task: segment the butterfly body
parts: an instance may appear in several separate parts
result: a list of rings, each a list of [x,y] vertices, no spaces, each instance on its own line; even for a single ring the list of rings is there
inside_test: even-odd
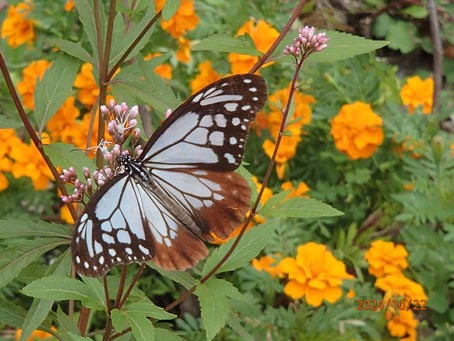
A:
[[[235,171],[243,160],[244,149],[250,124],[267,99],[265,82],[259,75],[237,75],[222,79],[204,88],[192,96],[173,112],[154,133],[137,159],[127,155],[120,156],[117,160],[119,172],[93,195],[77,223],[72,242],[73,261],[78,272],[90,276],[102,276],[114,265],[152,260],[159,267],[170,270],[182,270],[193,266],[208,253],[204,242],[214,240],[213,234],[220,238],[225,238],[242,222],[248,209],[251,193],[247,182]]]

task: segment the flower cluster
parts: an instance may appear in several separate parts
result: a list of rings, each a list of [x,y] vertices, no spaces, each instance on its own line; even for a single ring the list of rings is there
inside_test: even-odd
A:
[[[347,104],[342,107],[338,115],[333,118],[331,122],[331,135],[333,136],[336,148],[347,155],[350,159],[355,160],[361,158],[367,158],[371,156],[381,144],[384,138],[382,118],[373,111],[370,105],[362,102],[356,102],[351,104]]]
[[[7,42],[12,48],[16,48],[21,45],[26,43],[31,44],[35,38],[34,29],[34,21],[27,18],[33,7],[32,1],[27,1],[20,3],[15,6],[11,4],[8,8],[7,16],[3,22],[1,29],[1,38],[8,38]]]
[[[291,55],[297,59],[300,55],[302,58],[306,58],[310,54],[314,52],[320,52],[328,46],[329,39],[324,32],[315,34],[315,28],[306,26],[303,28],[299,28],[297,37],[293,41],[292,45],[287,45],[284,50],[284,54]]]
[[[397,298],[404,298],[410,302],[424,300],[428,299],[421,285],[407,278],[401,271],[408,267],[408,263],[406,258],[408,254],[405,248],[401,245],[396,245],[392,242],[388,242],[377,240],[372,243],[370,249],[365,253],[365,258],[369,264],[369,272],[377,278],[375,286],[385,292],[384,301],[388,301]],[[399,337],[403,337],[408,336],[412,339],[416,339],[416,329],[418,322],[413,316],[413,312],[409,309],[403,311],[391,308],[387,310],[385,316],[388,321],[387,326],[392,336]]]
[[[422,114],[429,114],[432,112],[433,100],[434,83],[432,78],[427,78],[423,81],[419,76],[415,76],[408,79],[406,84],[401,88],[400,95],[402,101],[404,105],[408,107],[409,114],[413,114],[417,107],[422,106]]]
[[[86,194],[89,198],[93,193],[93,183],[100,187],[108,180],[116,174],[112,169],[116,169],[116,158],[123,154],[130,154],[129,150],[122,150],[122,146],[130,136],[134,144],[138,141],[140,130],[137,126],[138,107],[134,105],[131,109],[124,103],[116,104],[112,99],[107,106],[101,106],[101,112],[108,123],[107,124],[107,131],[114,142],[113,147],[109,150],[108,146],[109,142],[103,141],[96,148],[101,150],[103,156],[107,163],[102,169],[96,170],[91,173],[88,168],[83,168],[84,179],[80,180],[74,168],[64,169],[60,178],[66,183],[73,185],[74,189],[72,194],[67,196],[62,194],[61,198],[64,203],[80,202]],[[134,156],[139,156],[142,151],[141,146],[139,145],[134,148]]]

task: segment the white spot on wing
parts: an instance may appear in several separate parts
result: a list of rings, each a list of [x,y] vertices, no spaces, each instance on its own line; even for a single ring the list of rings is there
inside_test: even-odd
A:
[[[244,97],[242,95],[218,95],[220,96],[215,96],[206,98],[200,101],[200,105],[205,106],[210,105],[222,102],[241,101]]]
[[[222,146],[224,143],[224,133],[220,131],[215,131],[211,133],[209,137],[209,140],[212,145],[218,146]]]
[[[234,137],[230,137],[229,142],[232,146],[233,145],[237,144],[237,139]]]
[[[238,103],[233,103],[229,102],[231,103],[226,103],[225,102],[224,107],[227,111],[232,112],[236,111],[238,106]]]
[[[222,128],[226,127],[227,120],[223,114],[216,114],[214,118],[217,126]]]
[[[110,244],[115,244],[115,240],[114,239],[111,235],[104,233],[102,235],[102,239],[105,243]]]
[[[212,116],[206,115],[201,119],[199,124],[201,127],[205,127],[208,128],[212,126],[213,126],[213,121]]]
[[[253,87],[249,88],[249,91],[254,92],[258,91],[257,90],[257,88],[256,87]]]
[[[252,81],[252,80],[248,78],[244,78],[246,79],[243,79],[243,82],[247,84],[251,83]]]
[[[94,247],[96,254],[98,254],[102,252],[103,251],[103,247],[102,246],[99,242],[95,241],[94,243]]]
[[[128,232],[124,230],[119,230],[117,233],[117,239],[120,243],[127,244],[131,244],[131,240],[130,236]]]
[[[202,145],[206,144],[208,139],[208,129],[202,128],[196,128],[194,131],[185,138],[185,141],[188,142],[197,144]]]
[[[233,164],[237,163],[236,162],[235,159],[232,154],[228,153],[226,153],[225,152],[224,157],[227,159],[228,163]]]
[[[232,120],[232,124],[235,126],[238,126],[241,122],[241,121],[238,117],[234,117]]]

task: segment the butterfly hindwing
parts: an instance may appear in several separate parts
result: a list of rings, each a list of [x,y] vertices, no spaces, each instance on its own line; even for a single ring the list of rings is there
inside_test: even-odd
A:
[[[72,243],[73,260],[79,273],[90,276],[101,275],[105,273],[114,265],[148,261],[153,259],[156,264],[162,268],[172,270],[181,270],[189,267],[206,256],[207,250],[203,242],[185,227],[160,201],[148,188],[140,186],[130,177],[124,176],[114,182],[102,196],[94,196],[78,222],[77,233]],[[189,250],[185,245],[192,245]]]

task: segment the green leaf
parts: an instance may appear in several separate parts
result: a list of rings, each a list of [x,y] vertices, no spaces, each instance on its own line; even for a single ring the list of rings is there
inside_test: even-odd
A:
[[[10,128],[15,129],[20,127],[24,124],[22,122],[18,120],[14,120],[10,118],[3,115],[0,115],[0,128],[3,129],[8,129]]]
[[[105,310],[106,305],[105,298],[104,287],[100,279],[96,278],[86,277],[85,276],[81,278],[86,285],[90,296],[83,300],[84,305],[89,308],[95,310]]]
[[[93,60],[99,60],[98,52],[96,28],[94,12],[93,5],[93,1],[87,0],[75,0],[75,4],[84,31],[92,48],[93,54]],[[106,20],[103,3],[102,2],[98,2],[100,17],[101,37],[105,37],[105,32]]]
[[[139,23],[132,21],[130,27],[125,34],[125,29],[122,14],[118,13],[114,23],[112,42],[112,47],[109,65],[111,67],[124,55],[127,50],[155,15],[154,6],[147,6],[147,11]],[[153,28],[150,28],[145,34],[134,48],[127,56],[129,59],[137,55],[149,41],[150,37],[153,32]],[[139,59],[143,59],[140,55]]]
[[[145,316],[150,317],[161,320],[167,320],[176,318],[177,316],[164,310],[164,309],[156,305],[150,301],[141,301],[139,302],[134,302],[127,305],[121,310],[124,312],[130,314],[139,314]]]
[[[261,250],[265,247],[276,226],[275,220],[270,220],[251,229],[245,233],[233,253],[221,267],[215,273],[220,273],[234,270],[245,265],[252,259],[258,255]],[[205,275],[221,260],[230,248],[234,241],[235,240],[230,240],[213,251],[205,262],[202,273]]]
[[[124,68],[120,72],[115,78],[115,82],[111,86],[111,90],[116,99],[129,103],[133,103],[139,100],[152,106],[157,111],[163,113],[169,108],[175,109],[179,103],[169,86],[154,72],[155,63],[154,59],[148,61],[144,61],[138,58],[137,63]]]
[[[7,300],[3,298],[0,298],[0,323],[11,326],[16,328],[20,328],[23,324],[26,313],[25,309],[12,303],[11,300]]]
[[[389,42],[385,41],[377,41],[366,39],[362,37],[356,36],[346,33],[327,31],[327,36],[331,39],[328,43],[328,47],[320,52],[312,54],[307,60],[309,64],[312,62],[330,62],[330,63],[341,60],[351,58],[357,55],[368,53],[388,45]]]
[[[24,322],[22,326],[21,341],[27,340],[33,331],[38,328],[48,315],[53,305],[54,300],[50,299],[39,299],[35,298],[32,305],[28,311]],[[46,276],[54,275],[59,276],[68,276],[71,268],[71,259],[69,253],[70,253],[68,248],[63,254],[59,256],[47,271]],[[59,332],[60,330],[61,324],[59,324]]]
[[[62,54],[54,61],[49,69],[45,73],[42,80],[37,79],[34,96],[35,104],[34,116],[38,126],[38,131],[42,132],[45,126],[55,113],[62,105],[72,92],[72,87],[75,79],[79,64],[75,58]]]
[[[66,40],[55,38],[53,39],[49,39],[49,44],[53,45],[68,54],[85,62],[92,63],[93,63],[93,58],[89,53],[89,52],[84,49],[80,43],[76,43]]]
[[[88,158],[84,151],[82,151],[73,145],[60,142],[58,142],[43,146],[46,153],[55,165],[59,166],[65,169],[69,169],[72,165],[76,170],[78,177],[82,179],[84,178],[83,171],[83,167],[88,167],[91,171],[96,169],[95,161]]]
[[[154,327],[151,321],[146,317],[147,315],[142,312],[121,311],[115,308],[112,312],[112,322],[115,328],[119,331],[125,330],[127,326],[130,326],[135,340],[151,341],[155,340]]]
[[[154,341],[155,339],[154,331],[154,327],[151,321],[142,315],[136,314],[132,314],[128,315],[125,315],[132,329],[132,333],[136,340],[141,341]]]
[[[0,220],[0,239],[24,237],[45,237],[66,238],[70,240],[73,232],[69,226],[50,223],[42,221],[34,221],[22,219],[7,219],[5,220]]]
[[[14,279],[20,272],[23,269],[33,262],[44,253],[57,247],[68,243],[68,239],[54,238],[40,238],[33,240],[23,240],[21,244],[10,247],[5,249],[0,252],[0,287],[4,286]]]
[[[389,47],[393,49],[398,50],[405,54],[410,52],[414,50],[416,46],[414,42],[416,33],[416,27],[410,23],[400,20],[395,22],[394,22],[386,37],[390,42]]]
[[[161,328],[156,328],[154,329],[155,333],[155,337],[157,340],[174,341],[184,341],[184,339],[176,334],[176,333],[170,330],[165,329]]]
[[[83,300],[89,297],[89,290],[85,284],[78,280],[63,276],[50,276],[32,282],[22,289],[22,293],[29,296],[46,299],[63,300]]]
[[[180,5],[181,1],[182,0],[170,0],[166,1],[162,10],[162,19],[166,21],[172,18],[175,14]]]
[[[408,15],[412,17],[417,19],[421,19],[426,18],[429,14],[429,13],[425,6],[410,5],[402,10],[402,14]]]
[[[285,200],[275,204],[273,206],[266,204],[260,213],[267,217],[282,217],[286,218],[290,217],[297,218],[310,218],[329,217],[343,215],[343,213],[329,205],[313,199],[299,197],[298,197]]]
[[[255,340],[243,326],[242,327],[241,321],[236,315],[232,314],[230,314],[229,318],[227,323],[231,328],[238,336],[242,341],[253,341]]]
[[[157,267],[154,263],[150,262],[147,262],[147,265],[159,273],[163,276],[168,278],[175,282],[179,283],[180,284],[187,289],[188,289],[192,288],[195,284],[195,280],[191,275],[189,272],[175,271],[169,271],[163,270]]]
[[[77,329],[76,319],[70,319],[69,316],[64,313],[59,305],[57,308],[57,313],[58,331],[62,338],[62,341],[71,340],[93,340],[89,338],[83,338],[80,334],[78,327]]]
[[[216,34],[202,40],[198,43],[191,49],[194,51],[204,51],[202,50],[225,52],[231,52],[248,55],[256,56],[260,56],[263,54],[257,50],[252,40],[248,34],[244,35],[234,38],[230,36],[223,34]]]
[[[224,290],[228,291],[231,290],[231,283],[220,279],[212,278],[204,284],[199,284],[195,292],[198,298],[200,304],[202,321],[206,332],[207,340],[212,340],[216,335],[225,325],[231,310],[230,299],[224,294]]]

